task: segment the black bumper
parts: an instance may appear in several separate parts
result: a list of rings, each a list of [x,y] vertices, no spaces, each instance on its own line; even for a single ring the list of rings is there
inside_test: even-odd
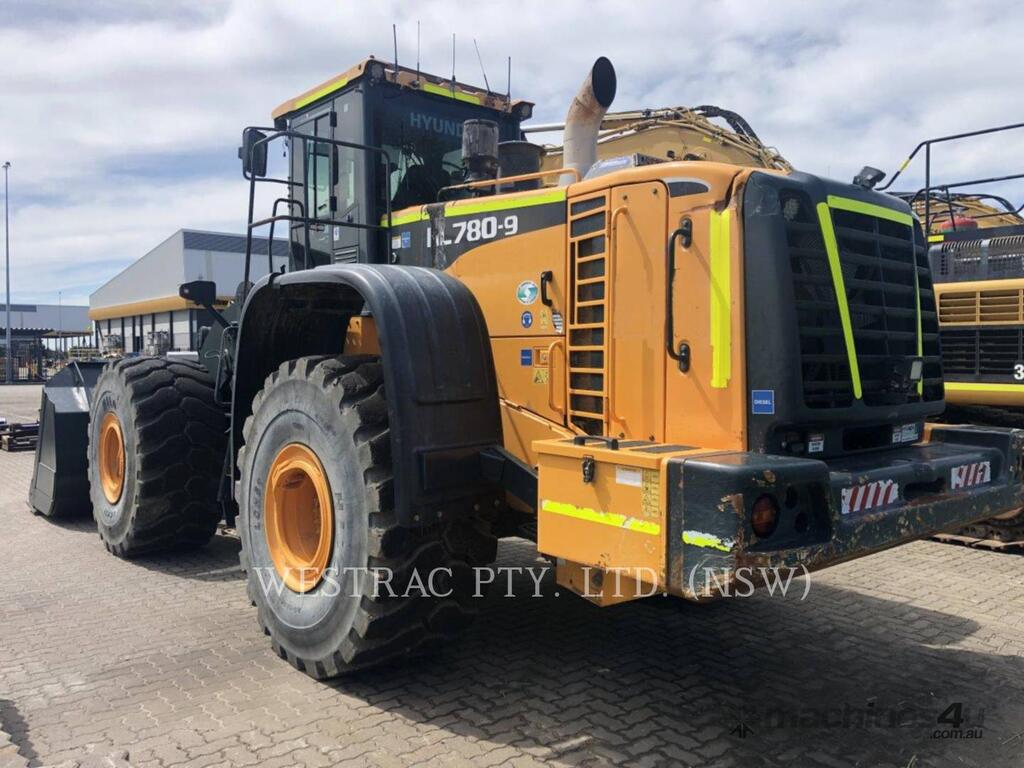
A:
[[[818,569],[1016,509],[1024,506],[1024,430],[959,427],[936,427],[929,442],[830,461],[735,452],[669,462],[669,580],[672,591],[695,600],[715,596],[706,590],[708,569],[727,575],[748,567],[756,578],[760,568],[793,568]],[[779,506],[778,524],[770,536],[759,538],[751,529],[750,516],[754,501],[768,493]]]

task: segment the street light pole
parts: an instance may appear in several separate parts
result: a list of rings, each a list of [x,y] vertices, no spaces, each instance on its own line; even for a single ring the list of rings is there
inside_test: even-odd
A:
[[[10,268],[9,247],[9,216],[8,193],[8,173],[11,163],[8,161],[3,164],[4,177],[5,241],[5,261],[6,297],[5,340],[6,344],[5,359],[5,383],[10,384],[13,380],[13,368],[11,330]]]

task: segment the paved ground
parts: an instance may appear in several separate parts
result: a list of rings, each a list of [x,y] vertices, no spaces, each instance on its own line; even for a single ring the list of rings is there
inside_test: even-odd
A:
[[[24,504],[32,455],[0,453],[0,730],[7,732],[23,766],[60,763],[91,745],[98,754],[127,749],[133,766],[287,765],[583,765],[1024,766],[1024,558],[922,542],[817,574],[806,600],[759,597],[699,607],[659,599],[600,611],[545,584],[543,599],[489,597],[480,622],[464,641],[430,659],[329,684],[315,683],[273,655],[246,599],[234,538],[219,536],[200,554],[123,562],[105,554],[89,521],[56,524],[29,514]],[[968,725],[981,722],[980,740],[933,739],[941,712],[959,702]],[[38,389],[0,390],[0,413],[32,414]],[[527,543],[512,541],[502,547],[503,565],[529,565],[535,560]]]
[[[10,386],[0,385],[0,420],[5,418],[10,422],[31,422],[37,419],[40,402],[41,386],[35,385],[16,385]]]

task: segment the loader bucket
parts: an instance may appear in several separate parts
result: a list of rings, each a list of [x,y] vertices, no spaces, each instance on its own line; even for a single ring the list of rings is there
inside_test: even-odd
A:
[[[39,416],[39,434],[29,502],[35,512],[50,517],[69,517],[89,514],[91,510],[89,491],[87,453],[91,395],[105,362],[72,362],[44,385]]]

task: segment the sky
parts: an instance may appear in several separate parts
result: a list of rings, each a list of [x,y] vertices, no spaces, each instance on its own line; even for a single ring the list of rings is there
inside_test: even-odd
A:
[[[871,0],[812,2],[521,0],[517,2],[343,2],[339,0],[0,0],[0,162],[9,161],[12,301],[86,303],[90,292],[179,228],[244,232],[248,186],[242,179],[236,153],[243,126],[268,123],[274,106],[344,70],[369,54],[392,58],[392,22],[398,25],[399,62],[414,64],[419,20],[422,70],[447,75],[451,67],[451,34],[455,32],[457,79],[482,85],[474,37],[493,89],[505,89],[506,57],[512,56],[512,96],[536,102],[535,122],[561,122],[571,98],[597,55],[609,56],[619,73],[615,109],[715,104],[741,113],[760,136],[800,169],[848,181],[865,163],[892,173],[920,139],[1024,120],[1024,72],[1018,47],[1024,36],[1024,7],[1017,2],[878,2]],[[997,140],[978,140],[936,153],[937,181],[1024,172],[1024,130]],[[910,167],[903,189],[919,187],[918,165]],[[1024,201],[1024,186],[1000,188]]]

